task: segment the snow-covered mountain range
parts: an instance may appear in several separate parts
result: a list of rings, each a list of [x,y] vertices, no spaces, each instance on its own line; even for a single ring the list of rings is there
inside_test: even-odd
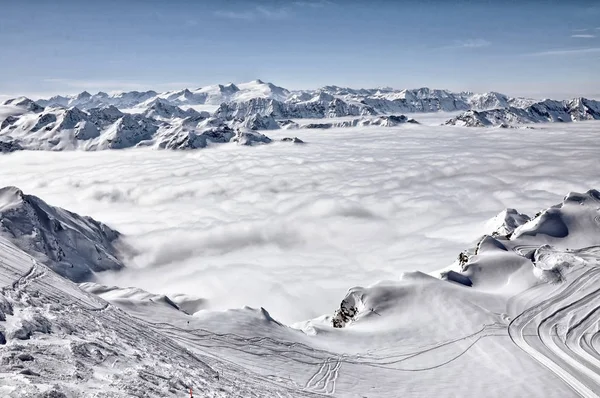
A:
[[[120,109],[138,108],[145,109],[158,98],[176,106],[211,105],[220,105],[228,102],[229,107],[224,107],[220,113],[235,117],[269,111],[276,117],[290,117],[303,118],[353,116],[364,114],[384,114],[466,110],[470,109],[483,110],[514,106],[520,107],[532,104],[533,100],[521,98],[512,98],[496,92],[477,94],[470,92],[453,93],[449,91],[425,88],[396,90],[389,88],[365,89],[353,89],[334,86],[327,86],[313,90],[289,90],[271,83],[257,80],[248,83],[205,86],[194,90],[187,89],[159,93],[152,91],[139,92],[135,91],[110,94],[102,92],[91,94],[85,91],[73,96],[58,96],[35,101],[42,107],[57,105],[67,107],[77,106],[81,109],[86,109],[112,105]]]
[[[98,233],[98,222],[50,206],[11,187],[2,189],[2,223],[10,222],[9,235],[0,233],[0,342],[2,349],[0,393],[7,397],[74,397],[83,395],[110,397],[181,397],[193,390],[195,396],[227,397],[267,396],[306,397],[326,395],[396,397],[399,386],[420,396],[572,396],[597,397],[600,390],[599,344],[600,328],[600,235],[600,192],[570,193],[562,201],[531,218],[511,209],[502,212],[489,223],[489,232],[461,254],[451,266],[435,273],[405,272],[400,279],[350,289],[335,312],[288,327],[272,317],[266,309],[244,308],[226,311],[202,311],[202,298],[158,295],[135,288],[110,287],[88,282],[79,286],[52,271],[54,259],[41,255],[38,246],[19,243],[32,239],[32,223],[45,234],[46,239],[65,242],[64,228],[74,228],[69,237],[78,242],[82,239],[99,246],[106,244],[106,234]],[[78,258],[79,264],[92,264],[85,245]],[[46,225],[60,224],[61,228],[40,227],[46,216],[57,218]]]
[[[192,90],[187,89],[159,93],[152,91],[91,94],[85,91],[74,96],[56,96],[35,101],[25,97],[6,100],[2,106],[7,111],[0,112],[0,153],[24,149],[51,150],[82,149],[87,150],[118,149],[140,146],[150,146],[163,149],[191,149],[202,148],[212,143],[243,142],[247,144],[271,142],[255,131],[285,128],[318,128],[368,126],[394,126],[406,119],[403,113],[449,112],[466,111],[445,123],[451,125],[476,126],[504,125],[548,121],[588,120],[600,118],[600,102],[581,98],[570,101],[545,100],[541,102],[523,98],[514,98],[495,92],[481,94],[424,88],[409,90],[397,90],[389,88],[355,89],[327,86],[314,90],[290,90],[259,80],[246,83],[209,86]],[[353,121],[315,122],[303,123],[298,119],[343,118],[350,116],[357,117]],[[254,137],[249,140],[238,137]]]
[[[447,121],[446,124],[451,125],[474,127],[501,126],[510,126],[518,124],[552,122],[564,122],[590,120],[600,120],[600,101],[591,100],[584,98],[576,98],[572,100],[564,101],[546,100],[532,104],[522,108],[518,108],[512,106],[504,108],[481,111],[473,110],[465,112],[458,116]]]

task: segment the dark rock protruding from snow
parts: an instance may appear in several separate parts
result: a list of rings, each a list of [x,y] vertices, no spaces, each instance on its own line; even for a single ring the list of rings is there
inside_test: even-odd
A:
[[[235,142],[241,145],[250,146],[256,144],[266,144],[271,142],[272,140],[268,137],[262,134],[255,131],[246,131],[242,129],[237,129],[235,136],[230,141]]]
[[[23,149],[21,145],[16,141],[10,137],[8,136],[3,136],[5,137],[0,137],[0,153],[8,153]]]
[[[291,142],[295,144],[303,144],[304,142],[304,141],[297,137],[285,137],[280,140],[283,142]]]
[[[34,256],[58,273],[74,281],[82,281],[90,278],[93,272],[121,269],[124,265],[120,259],[117,244],[120,233],[89,217],[83,217],[60,208],[51,206],[35,196],[25,194],[16,187],[0,188],[0,234],[14,243],[18,247]]]

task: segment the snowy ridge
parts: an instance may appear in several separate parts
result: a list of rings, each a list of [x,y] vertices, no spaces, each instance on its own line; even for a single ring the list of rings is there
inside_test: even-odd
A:
[[[101,392],[110,397],[138,395],[150,397],[176,397],[187,393],[189,388],[208,396],[364,396],[397,397],[399,387],[416,392],[416,396],[516,396],[525,395],[597,397],[600,385],[600,192],[592,190],[584,193],[569,193],[563,202],[544,211],[531,220],[516,211],[506,210],[493,221],[503,229],[515,228],[512,234],[484,235],[452,269],[442,272],[447,276],[450,272],[461,277],[441,278],[419,272],[404,272],[399,280],[383,281],[369,287],[352,287],[335,313],[289,327],[275,320],[266,309],[243,308],[224,311],[200,311],[191,317],[173,300],[136,289],[83,284],[82,289],[54,273],[0,236],[0,339],[4,343],[0,374],[9,376],[1,387],[5,397],[35,396],[48,391],[67,397]],[[112,304],[90,293],[95,292]],[[512,383],[502,384],[508,376]],[[501,391],[490,387],[502,385]]]
[[[120,234],[103,224],[88,217],[83,217],[60,208],[51,206],[35,196],[25,194],[16,187],[0,187],[0,234],[18,247],[34,256],[61,275],[77,281],[91,278],[94,272],[119,269],[123,267],[118,241]]]
[[[520,108],[510,107],[502,109],[496,109],[484,111],[468,111],[458,116],[447,121],[445,124],[452,125],[473,127],[506,126],[517,124],[552,122],[565,122],[589,120],[600,120],[600,102],[583,98],[577,98],[567,101],[562,101],[546,100],[532,104],[524,108]]]

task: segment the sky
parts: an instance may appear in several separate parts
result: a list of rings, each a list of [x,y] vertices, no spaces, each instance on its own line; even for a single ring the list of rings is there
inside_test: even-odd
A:
[[[31,0],[15,1],[0,0],[0,97],[24,95],[36,98],[53,95],[103,91],[196,88],[211,84],[249,81],[259,78],[290,89],[315,88],[325,85],[336,85],[357,88],[388,86],[396,88],[433,87],[453,90],[498,91],[511,95],[560,98],[579,96],[600,97],[600,3],[596,1],[456,1],[260,0],[233,1],[137,0],[119,1]]]

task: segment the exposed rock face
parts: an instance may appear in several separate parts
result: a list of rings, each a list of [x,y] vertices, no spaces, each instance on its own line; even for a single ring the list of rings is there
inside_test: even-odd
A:
[[[260,133],[253,131],[245,131],[241,129],[237,129],[235,136],[230,141],[235,142],[240,145],[244,145],[249,146],[256,144],[263,144],[270,143],[272,140],[268,137]]]
[[[126,114],[116,122],[106,131],[98,145],[99,149],[121,149],[134,146],[144,140],[151,140],[159,127],[149,119],[139,115],[134,115]]]
[[[380,116],[375,118],[369,117],[365,117],[354,119],[328,123],[310,123],[305,125],[301,125],[300,128],[313,129],[345,128],[361,126],[361,127],[368,126],[373,126],[392,127],[407,123],[419,124],[414,119],[410,119],[403,115],[390,115],[388,116]]]
[[[226,120],[239,119],[245,119],[254,115],[269,116],[280,119],[295,118],[325,118],[349,116],[374,115],[378,113],[370,106],[363,104],[353,104],[347,103],[340,99],[334,97],[330,102],[316,101],[310,101],[294,103],[286,103],[274,99],[258,98],[253,98],[244,102],[233,102],[221,104],[215,115]]]
[[[166,140],[160,141],[158,144],[159,147],[165,149],[173,149],[184,150],[205,148],[210,143],[223,143],[230,142],[236,134],[235,131],[227,126],[222,126],[206,128],[201,134],[195,131],[183,131],[173,136]]]
[[[285,137],[280,140],[283,142],[291,142],[295,144],[302,144],[305,142],[297,137]]]
[[[33,254],[58,273],[72,280],[79,281],[89,278],[93,272],[123,268],[116,242],[120,236],[118,232],[88,217],[83,217],[60,208],[51,206],[35,196],[25,194],[16,187],[0,188],[0,234],[8,239],[21,249]]]
[[[21,145],[16,141],[14,140],[9,136],[3,136],[5,137],[0,137],[0,153],[8,153],[23,149]]]
[[[257,114],[249,117],[243,120],[240,125],[246,128],[253,130],[272,130],[279,129],[280,127],[276,120],[271,116],[262,116]]]

